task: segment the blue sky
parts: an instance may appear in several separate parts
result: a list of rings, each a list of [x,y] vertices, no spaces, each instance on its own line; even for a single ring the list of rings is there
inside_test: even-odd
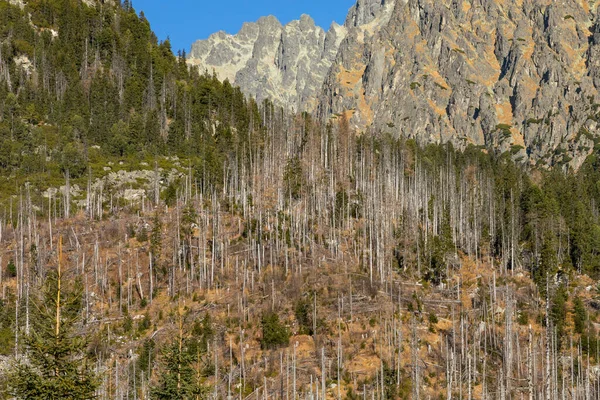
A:
[[[211,34],[220,30],[235,34],[241,27],[244,22],[256,21],[259,17],[267,15],[274,15],[284,24],[299,17],[303,13],[311,15],[317,24],[328,30],[332,21],[343,23],[349,8],[354,4],[356,0],[133,0],[133,5],[137,12],[143,11],[150,22],[153,29],[161,41],[169,36],[174,51],[181,49],[189,50],[192,43],[198,39],[205,39]]]

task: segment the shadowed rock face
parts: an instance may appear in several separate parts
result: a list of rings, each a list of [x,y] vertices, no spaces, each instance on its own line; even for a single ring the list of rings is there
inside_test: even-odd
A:
[[[221,69],[247,93],[262,99],[267,97],[298,110],[315,111],[324,121],[345,113],[352,127],[359,132],[372,129],[413,138],[422,143],[449,141],[462,148],[468,144],[484,146],[495,151],[510,151],[514,158],[533,163],[567,163],[577,169],[599,141],[596,122],[600,117],[600,23],[595,2],[584,0],[553,1],[549,0],[360,0],[349,11],[344,27],[333,26],[326,35],[307,16],[282,28],[273,18],[268,19],[270,29],[262,28],[266,21],[250,24],[246,36],[213,35],[209,40],[194,44],[190,61],[209,66],[206,55],[216,51],[220,55]],[[228,50],[216,50],[227,44]]]

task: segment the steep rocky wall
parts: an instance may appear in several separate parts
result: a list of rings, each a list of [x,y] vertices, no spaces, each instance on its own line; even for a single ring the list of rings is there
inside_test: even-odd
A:
[[[319,113],[323,118],[349,111],[351,124],[359,131],[371,128],[415,138],[422,143],[450,141],[460,146],[472,144],[513,153],[514,157],[547,163],[568,163],[577,168],[595,145],[600,54],[598,47],[595,4],[584,0],[554,1],[532,0],[509,1],[491,0],[397,0],[388,19],[380,17],[375,27],[352,30],[342,44],[325,83],[319,102]]]
[[[500,152],[510,151],[515,159],[547,165],[561,163],[577,168],[600,141],[597,134],[600,76],[600,32],[595,1],[581,0],[552,1],[548,0],[360,0],[350,9],[344,26],[335,25],[326,33],[307,16],[283,26],[272,16],[247,25],[236,35],[218,33],[193,45],[189,62],[215,72],[222,78],[227,78],[260,101],[266,98],[295,111],[313,111],[326,122],[345,114],[356,132],[373,131],[414,138],[422,143],[449,141],[460,147],[472,144]]]
[[[313,111],[324,79],[336,55],[339,44],[346,34],[346,29],[334,23],[328,32],[317,26],[309,16],[305,15],[283,27],[274,16],[260,18],[256,23],[246,23],[236,35],[219,32],[193,44],[188,61],[192,65],[196,65],[210,73],[214,71],[220,79],[227,79],[258,100],[271,99],[277,104],[298,111]]]

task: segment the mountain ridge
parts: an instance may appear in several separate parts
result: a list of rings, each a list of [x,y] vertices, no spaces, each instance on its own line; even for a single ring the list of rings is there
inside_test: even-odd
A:
[[[227,79],[239,86],[244,92],[253,96],[260,102],[265,99],[270,99],[276,103],[300,111],[314,109],[320,86],[337,52],[337,48],[346,33],[343,27],[334,22],[327,32],[315,25],[314,20],[304,13],[299,20],[292,21],[284,26],[273,16],[262,17],[254,23],[245,23],[238,33],[233,36],[222,31],[211,35],[208,39],[195,42],[192,46],[187,64],[196,65],[210,73],[214,72],[219,79]]]
[[[375,131],[390,131],[394,134],[414,138],[423,144],[451,142],[461,147],[471,144],[502,152],[511,151],[515,159],[550,165],[563,163],[578,168],[596,144],[596,112],[593,99],[598,95],[597,85],[593,82],[595,49],[594,42],[588,43],[596,17],[586,1],[555,3],[539,1],[526,1],[508,5],[497,1],[436,2],[424,0],[396,1],[391,21],[357,48],[341,48],[327,81],[320,105],[320,116],[325,116],[354,109],[350,121],[359,129],[370,127]],[[346,85],[334,76],[338,60],[345,60],[347,66],[350,58],[354,64],[366,68],[347,95],[340,99],[336,92],[342,92]],[[360,94],[365,92],[369,101],[361,103]]]
[[[247,63],[269,67],[240,68],[228,76],[243,92],[260,100],[267,98],[294,110],[314,112],[324,123],[344,114],[355,132],[371,130],[415,139],[422,144],[451,142],[462,149],[470,144],[498,152],[510,152],[515,160],[533,164],[553,165],[561,164],[577,169],[598,143],[595,100],[600,83],[599,64],[597,3],[583,0],[572,0],[560,3],[537,0],[527,0],[509,4],[495,0],[442,1],[418,0],[387,1],[377,0],[361,1],[350,9],[344,25],[323,58],[315,51],[306,52],[309,62],[281,64],[275,53],[257,60],[251,55]],[[210,42],[195,43],[188,62],[211,69],[215,67],[209,62],[196,61],[200,45],[210,49]],[[291,37],[300,38],[299,30],[290,25],[285,40],[279,40],[278,54],[285,53]],[[301,65],[313,65],[320,60],[319,68],[308,68],[309,74],[301,70]],[[289,68],[296,68],[299,74],[289,77]],[[269,36],[264,36],[258,42],[269,43]]]

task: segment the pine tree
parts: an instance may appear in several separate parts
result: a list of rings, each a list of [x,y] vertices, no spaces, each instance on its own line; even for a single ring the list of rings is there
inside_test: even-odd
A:
[[[585,326],[587,322],[587,313],[584,305],[580,297],[576,296],[573,302],[573,311],[574,329],[576,333],[583,334],[585,329]]]
[[[25,342],[25,356],[10,372],[8,381],[9,393],[18,399],[67,399],[78,400],[94,398],[98,382],[86,359],[85,351],[87,344],[83,336],[77,334],[75,330],[80,314],[81,291],[77,288],[69,288],[65,290],[61,268],[62,241],[60,239],[58,269],[50,273],[43,288],[43,296],[35,301],[36,318],[32,319],[33,327]]]
[[[152,390],[154,398],[168,400],[172,399],[195,400],[205,398],[208,392],[207,387],[202,384],[201,357],[203,353],[199,347],[195,343],[192,337],[184,331],[184,319],[182,307],[180,305],[178,315],[178,337],[165,350],[162,356],[163,372],[156,387]]]
[[[261,346],[264,349],[274,349],[280,347],[289,346],[290,333],[286,326],[280,322],[278,314],[274,313],[266,313],[261,320],[263,337],[262,335]]]

